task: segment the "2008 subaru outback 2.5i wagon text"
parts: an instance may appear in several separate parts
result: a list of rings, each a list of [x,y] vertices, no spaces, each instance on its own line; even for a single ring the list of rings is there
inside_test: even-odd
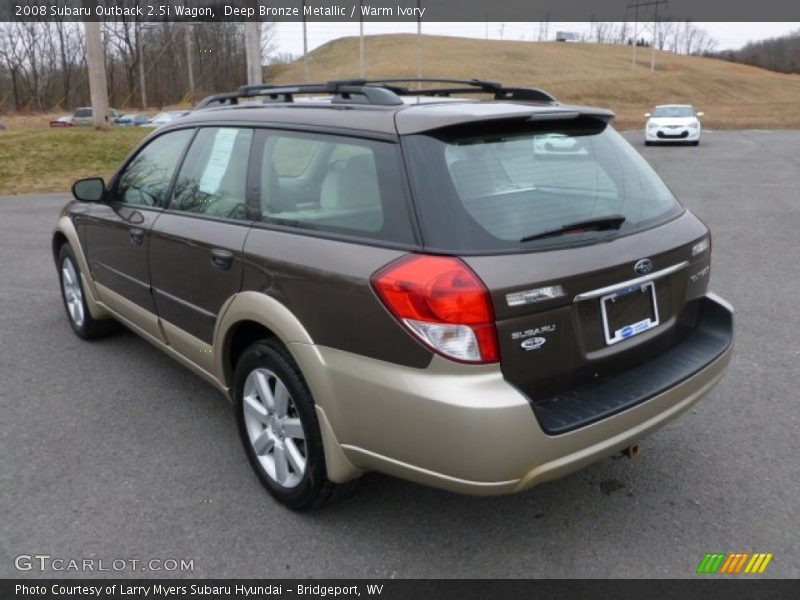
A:
[[[320,506],[369,469],[452,490],[478,494],[499,494],[525,489],[626,449],[689,407],[717,383],[729,362],[733,338],[732,310],[707,290],[712,242],[706,226],[682,206],[640,155],[607,124],[613,114],[603,109],[562,105],[545,92],[478,81],[426,81],[426,89],[412,91],[397,80],[352,81],[285,87],[255,86],[207,98],[190,114],[153,133],[129,157],[107,186],[100,178],[77,181],[52,241],[70,326],[84,339],[104,335],[119,320],[221,390],[233,401],[244,449],[259,478],[275,497],[295,510]],[[488,93],[488,102],[463,96]]]

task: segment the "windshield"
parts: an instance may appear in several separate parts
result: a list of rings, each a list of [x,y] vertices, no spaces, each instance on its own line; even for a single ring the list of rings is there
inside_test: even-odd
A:
[[[559,123],[476,125],[405,138],[426,246],[450,252],[475,252],[519,250],[598,241],[655,225],[680,214],[682,209],[670,191],[646,162],[617,132],[599,121],[587,118]],[[615,227],[589,225],[565,230],[563,234],[540,238],[536,236],[573,224],[594,221],[601,223],[611,216],[615,222]]]
[[[666,118],[678,118],[691,117],[695,116],[695,112],[693,108],[689,106],[667,106],[656,108],[652,115],[653,117]]]

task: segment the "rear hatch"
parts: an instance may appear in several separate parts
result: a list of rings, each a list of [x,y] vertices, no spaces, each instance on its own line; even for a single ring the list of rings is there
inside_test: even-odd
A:
[[[637,368],[660,360],[696,330],[708,279],[710,244],[706,227],[680,204],[640,155],[602,120],[588,115],[567,119],[470,123],[405,138],[417,205],[427,250],[459,255],[483,281],[491,293],[499,344],[501,369],[506,379],[528,396],[545,431],[559,434],[630,406],[646,389],[641,386],[612,387],[626,373],[645,374]],[[586,411],[589,395],[603,405]]]
[[[534,406],[576,410],[565,401],[574,392],[603,384],[641,365],[646,365],[680,343],[695,329],[708,279],[709,254],[707,250],[693,256],[693,250],[706,234],[705,226],[688,211],[681,216],[659,227],[604,243],[562,250],[510,256],[470,257],[465,260],[490,289],[495,313],[502,370],[505,378],[528,396]],[[568,414],[562,419],[551,419],[545,428],[558,433],[573,428],[576,424],[593,421],[592,415]],[[650,265],[647,273],[636,273],[635,266],[644,264]]]

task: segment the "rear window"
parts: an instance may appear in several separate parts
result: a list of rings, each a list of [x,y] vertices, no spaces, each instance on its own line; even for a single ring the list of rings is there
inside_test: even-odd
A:
[[[78,108],[80,109],[76,109],[74,116],[80,118],[91,117],[93,113],[91,108]]]
[[[522,250],[604,240],[666,221],[681,213],[682,209],[668,188],[640,155],[612,128],[597,120],[587,118],[559,123],[523,123],[481,124],[406,137],[406,142],[426,246],[450,252]],[[568,234],[529,239],[573,224],[606,217],[625,217],[618,230],[589,227],[572,231]]]

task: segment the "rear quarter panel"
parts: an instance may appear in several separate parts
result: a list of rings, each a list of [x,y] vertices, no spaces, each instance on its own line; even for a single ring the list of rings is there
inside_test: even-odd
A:
[[[251,231],[245,244],[243,291],[258,291],[271,296],[286,306],[303,324],[314,343],[406,366],[425,368],[430,362],[432,354],[417,342],[388,312],[376,296],[370,284],[370,276],[381,267],[405,254],[404,251],[274,230],[255,226]]]

